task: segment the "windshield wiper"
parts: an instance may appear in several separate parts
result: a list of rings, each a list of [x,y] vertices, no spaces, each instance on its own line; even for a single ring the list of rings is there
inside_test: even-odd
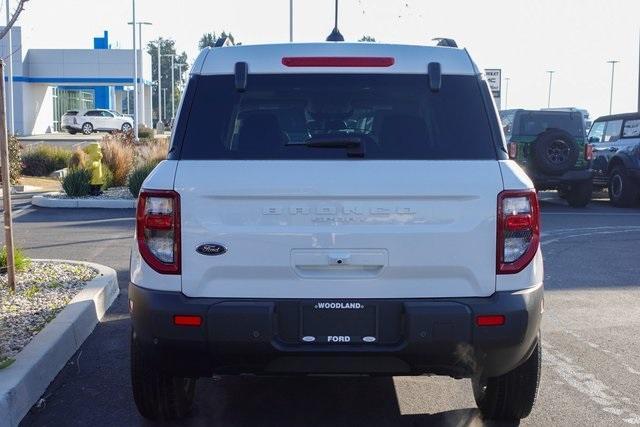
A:
[[[317,148],[345,148],[347,152],[348,157],[364,157],[365,151],[365,138],[356,136],[327,135],[329,136],[319,136],[310,138],[305,141],[305,145],[308,147]]]

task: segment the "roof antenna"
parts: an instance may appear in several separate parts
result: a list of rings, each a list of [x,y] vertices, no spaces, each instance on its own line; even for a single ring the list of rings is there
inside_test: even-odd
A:
[[[344,37],[343,36],[340,32],[338,28],[338,0],[335,0],[335,23],[334,28],[331,33],[327,38],[326,41],[330,41],[337,42],[344,41]]]

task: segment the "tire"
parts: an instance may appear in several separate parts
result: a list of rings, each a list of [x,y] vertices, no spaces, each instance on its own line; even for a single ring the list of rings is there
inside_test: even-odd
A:
[[[92,133],[93,133],[94,129],[92,124],[88,122],[82,125],[82,132],[84,135],[88,135]]]
[[[122,132],[126,133],[132,130],[132,126],[128,123],[124,123],[121,128]]]
[[[587,206],[591,200],[593,191],[593,184],[591,180],[571,184],[570,188],[566,191],[565,195],[565,199],[571,207],[578,208],[582,208]]]
[[[610,201],[614,206],[621,207],[630,207],[634,205],[638,197],[638,186],[631,180],[625,167],[621,165],[618,165],[613,168],[610,174],[608,184],[608,189]]]
[[[72,129],[68,130],[68,132],[70,135],[74,135],[77,134],[77,130],[73,130]]]
[[[539,385],[541,365],[541,343],[539,339],[531,355],[524,363],[513,370],[501,376],[486,379],[478,378],[472,379],[472,383],[475,400],[484,418],[493,420],[516,421],[527,417],[533,408]]]
[[[134,401],[141,415],[150,420],[168,420],[184,418],[192,409],[195,396],[195,389],[196,379],[176,377],[162,372],[153,365],[137,343],[132,330],[131,339],[131,377]]]
[[[538,135],[537,139],[533,143],[533,155],[536,165],[541,172],[552,175],[559,175],[573,168],[578,159],[580,150],[578,145],[575,140],[568,132],[558,129],[550,129]]]

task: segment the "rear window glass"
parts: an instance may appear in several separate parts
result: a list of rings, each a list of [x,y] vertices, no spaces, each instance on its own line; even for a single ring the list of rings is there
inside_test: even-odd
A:
[[[63,114],[69,116],[76,116],[78,113],[78,111],[67,111],[67,112]]]
[[[576,137],[584,137],[585,135],[583,118],[581,114],[577,113],[545,112],[523,112],[518,115],[513,131],[513,135],[524,136],[536,136],[549,129],[560,129],[565,131]]]
[[[179,120],[187,120],[180,157],[184,159],[347,159],[349,150],[344,146],[334,147],[348,141],[362,147],[364,159],[496,159],[489,117],[485,109],[477,76],[443,76],[440,92],[430,92],[427,75],[370,75],[288,74],[283,75],[249,75],[246,92],[239,92],[235,89],[234,76],[199,76],[190,82],[193,98],[188,118],[181,116]]]

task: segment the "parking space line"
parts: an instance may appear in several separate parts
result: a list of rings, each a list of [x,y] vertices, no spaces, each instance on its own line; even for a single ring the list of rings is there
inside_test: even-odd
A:
[[[636,425],[640,424],[640,415],[634,411],[634,406],[638,407],[638,403],[632,401],[628,398],[618,398],[623,394],[609,386],[599,379],[595,375],[576,363],[569,357],[557,350],[557,348],[545,340],[543,340],[543,360],[562,380],[566,384],[587,397],[594,403],[604,412],[617,416],[623,422]]]

